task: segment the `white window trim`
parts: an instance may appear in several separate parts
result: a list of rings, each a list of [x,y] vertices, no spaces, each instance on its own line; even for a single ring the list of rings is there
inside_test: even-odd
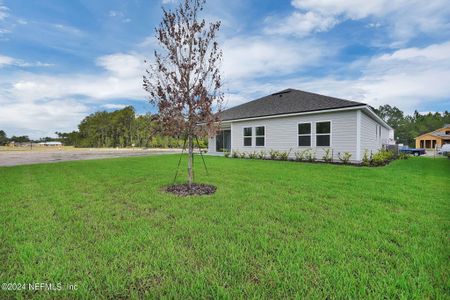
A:
[[[254,134],[254,138],[255,144],[254,142],[255,147],[260,148],[262,148],[266,146],[266,126],[264,125],[255,125],[254,128],[255,136]],[[264,144],[265,145],[261,146],[256,145],[256,138],[259,137],[264,137]],[[260,135],[256,135],[256,127],[264,127],[264,136]]]
[[[333,132],[332,128],[332,124],[333,124],[331,120],[320,120],[314,122],[315,142],[315,147],[328,148],[332,148],[332,132]],[[318,134],[317,131],[317,123],[322,123],[325,122],[329,122],[330,124],[330,133],[322,133]],[[330,137],[330,145],[328,146],[318,146],[317,143],[317,136],[322,136],[325,135],[329,135]]]
[[[253,134],[253,127],[251,126],[244,126],[246,127],[242,127],[243,139],[242,137],[243,147],[249,148],[253,147],[253,139],[254,135]],[[245,129],[248,129],[246,128],[250,128],[252,132],[251,131],[251,136],[245,136]],[[250,146],[246,146],[245,144],[245,140],[246,138],[250,138],[251,142],[251,145]]]
[[[381,125],[378,125],[379,128],[378,129],[379,138],[381,141],[382,135]]]
[[[311,122],[299,122],[298,121],[296,130],[297,132],[297,136],[296,143],[298,148],[312,148],[312,144],[313,128],[313,123]],[[299,134],[298,131],[298,126],[301,124],[310,124],[310,134]],[[299,136],[310,136],[310,145],[308,146],[300,146],[299,143]]]

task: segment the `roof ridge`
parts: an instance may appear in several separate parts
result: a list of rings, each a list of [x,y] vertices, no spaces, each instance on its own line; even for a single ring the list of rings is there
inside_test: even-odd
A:
[[[351,100],[340,98],[334,96],[330,96],[317,93],[302,90],[294,89],[289,89],[291,90],[308,94],[324,97],[331,98],[331,99],[335,99],[343,101],[347,101],[356,103],[363,104],[367,105],[367,104],[362,102]]]
[[[223,120],[229,120],[263,116],[280,115],[294,113],[309,112],[347,108],[358,106],[366,106],[367,104],[360,102],[333,97],[305,91],[288,88],[241,104],[222,111],[222,116]]]

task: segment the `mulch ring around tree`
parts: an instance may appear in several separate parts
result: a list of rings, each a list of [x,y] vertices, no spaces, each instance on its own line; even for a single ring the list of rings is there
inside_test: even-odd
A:
[[[193,183],[190,188],[187,183],[185,184],[177,184],[166,187],[165,190],[167,192],[172,193],[178,196],[182,196],[203,195],[209,195],[215,193],[216,189],[217,189],[215,186],[211,185],[203,184],[199,184]]]

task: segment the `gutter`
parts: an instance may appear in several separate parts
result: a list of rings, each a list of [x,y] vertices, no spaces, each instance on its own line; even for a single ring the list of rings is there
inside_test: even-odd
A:
[[[341,111],[348,111],[352,110],[361,109],[365,107],[367,107],[367,105],[363,104],[359,105],[341,108],[327,109],[310,111],[293,113],[279,114],[263,116],[244,118],[233,119],[227,120],[222,120],[222,123],[228,123],[241,121],[254,120],[277,118],[293,116],[305,115],[323,113]]]

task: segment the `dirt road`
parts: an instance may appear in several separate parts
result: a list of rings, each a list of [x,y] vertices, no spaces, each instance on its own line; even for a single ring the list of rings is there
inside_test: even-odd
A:
[[[47,163],[66,161],[83,160],[98,159],[137,156],[155,155],[181,153],[181,150],[177,149],[70,149],[68,150],[51,149],[43,151],[34,151],[29,150],[17,151],[0,150],[0,166],[10,166],[30,164]]]

